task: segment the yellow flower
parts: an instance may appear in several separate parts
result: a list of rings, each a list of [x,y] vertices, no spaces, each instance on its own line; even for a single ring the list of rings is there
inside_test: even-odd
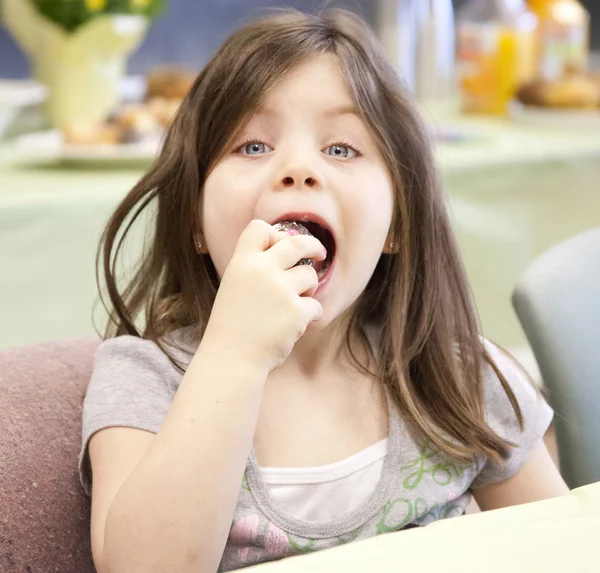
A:
[[[88,11],[93,12],[101,11],[105,8],[107,1],[108,0],[84,0],[85,5]]]
[[[131,0],[132,7],[138,9],[142,9],[147,7],[151,0]]]

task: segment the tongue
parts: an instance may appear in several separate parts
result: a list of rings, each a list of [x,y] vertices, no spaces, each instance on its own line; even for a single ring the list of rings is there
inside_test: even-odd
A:
[[[325,263],[325,261],[313,261],[313,267],[317,274],[321,271]]]

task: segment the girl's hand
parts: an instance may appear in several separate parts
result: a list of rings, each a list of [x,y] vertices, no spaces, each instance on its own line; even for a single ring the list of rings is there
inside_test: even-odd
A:
[[[299,235],[291,236],[285,232],[279,232],[266,222],[254,219],[243,232],[239,239],[234,253],[221,281],[204,339],[210,338],[212,349],[216,345],[220,349],[225,347],[225,356],[230,355],[232,351],[243,360],[249,360],[252,366],[263,368],[270,372],[285,361],[297,341],[304,333],[310,322],[320,320],[323,310],[321,304],[312,297],[318,286],[317,272],[309,265],[294,266],[300,259],[309,258],[319,261],[326,259],[325,247],[314,237]]]

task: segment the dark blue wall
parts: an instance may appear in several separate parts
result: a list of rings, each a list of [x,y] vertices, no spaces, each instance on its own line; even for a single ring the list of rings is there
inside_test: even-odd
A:
[[[131,74],[143,73],[157,63],[180,62],[194,69],[200,68],[228,35],[241,23],[259,14],[266,8],[274,6],[292,6],[304,11],[311,11],[325,4],[324,0],[290,0],[286,1],[244,0],[170,0],[167,10],[160,19],[154,22],[143,44],[131,58],[129,67]],[[5,30],[0,27],[0,77],[25,77],[29,73],[27,60]],[[376,0],[350,0],[346,2],[338,0],[335,4],[345,6],[361,13],[368,21],[372,20]],[[596,48],[600,50],[600,0],[585,0],[587,7],[592,11],[594,24],[593,39]],[[467,0],[454,0],[458,7]]]
[[[284,2],[275,0],[168,0],[168,7],[161,17],[153,23],[144,42],[132,56],[129,63],[129,69],[132,74],[143,73],[158,63],[182,63],[194,69],[200,68],[225,39],[232,32],[242,23],[264,12],[270,7],[289,6],[309,12],[324,5],[324,0],[289,0]],[[0,27],[0,77],[25,77],[28,73],[28,65],[25,57],[6,31]],[[373,3],[369,0],[336,1],[337,6],[344,6],[360,13],[369,20],[373,17]]]

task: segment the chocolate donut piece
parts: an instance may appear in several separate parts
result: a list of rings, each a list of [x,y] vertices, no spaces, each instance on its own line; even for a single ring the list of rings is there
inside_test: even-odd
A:
[[[312,235],[305,226],[297,222],[293,221],[280,221],[272,226],[278,231],[288,232],[291,235]],[[306,265],[314,267],[314,260],[309,258],[304,258],[299,260],[295,266],[302,265]]]

